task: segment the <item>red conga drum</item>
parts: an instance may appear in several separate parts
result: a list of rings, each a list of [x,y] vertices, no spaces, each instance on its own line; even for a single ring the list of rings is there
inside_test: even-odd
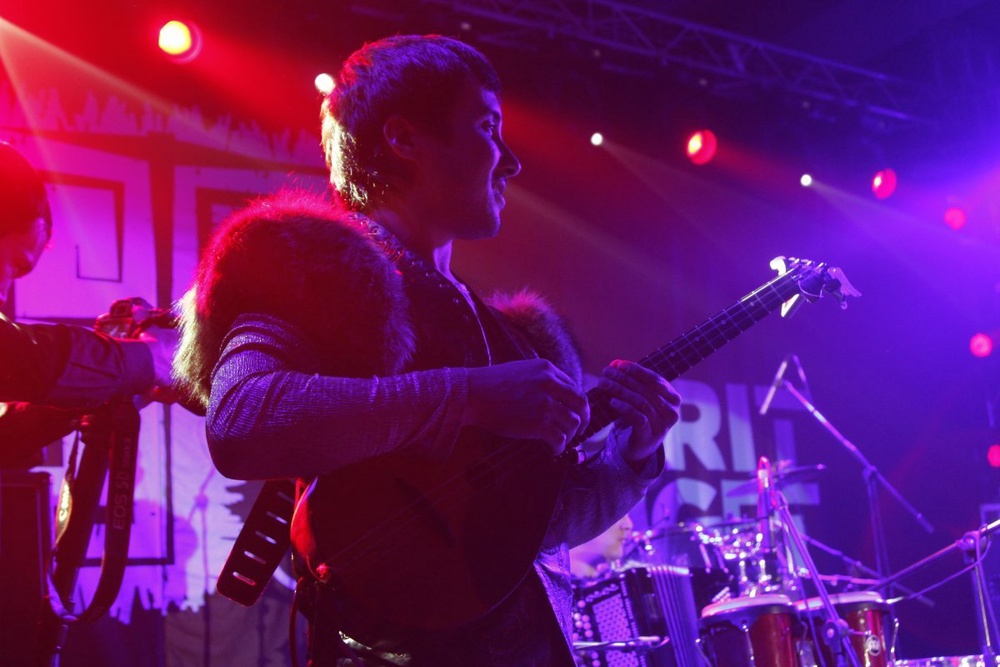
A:
[[[787,596],[778,594],[766,594],[754,597],[737,598],[711,604],[704,608],[701,615],[700,644],[703,652],[713,667],[799,667],[795,644],[794,630],[796,625],[795,607]]]
[[[861,667],[888,667],[891,647],[886,640],[886,626],[890,619],[889,607],[877,592],[848,592],[830,595],[830,600],[839,618],[847,622],[851,649],[857,657]],[[822,637],[822,626],[826,619],[821,600],[817,597],[795,603],[804,627],[801,653],[803,667],[816,667],[825,663],[826,667],[836,667],[836,658]]]

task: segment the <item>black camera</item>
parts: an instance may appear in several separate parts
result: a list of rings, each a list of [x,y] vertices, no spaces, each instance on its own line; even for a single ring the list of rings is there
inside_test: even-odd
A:
[[[124,298],[113,302],[108,312],[97,317],[95,322],[94,329],[99,332],[115,338],[124,339],[137,339],[142,331],[151,326],[158,326],[164,328],[176,328],[177,318],[170,310],[154,307],[141,297]]]

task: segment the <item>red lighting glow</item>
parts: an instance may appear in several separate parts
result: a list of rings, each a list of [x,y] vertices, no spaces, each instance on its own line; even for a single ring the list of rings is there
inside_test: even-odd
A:
[[[982,333],[977,333],[970,339],[970,352],[975,356],[981,358],[987,357],[992,353],[993,347],[993,340],[988,334]]]
[[[698,165],[704,165],[711,161],[715,156],[717,149],[717,139],[713,132],[709,130],[701,130],[691,135],[688,140],[686,146],[686,155],[693,164]]]
[[[884,169],[876,173],[872,181],[872,190],[877,199],[885,199],[891,196],[895,191],[897,184],[897,177],[895,173],[892,169]]]
[[[964,227],[967,221],[965,211],[958,207],[951,207],[944,212],[944,223],[954,230],[958,230]]]

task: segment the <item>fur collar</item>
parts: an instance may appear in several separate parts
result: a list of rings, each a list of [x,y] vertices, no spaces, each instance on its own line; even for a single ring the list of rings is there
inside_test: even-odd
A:
[[[384,252],[366,233],[367,221],[354,214],[347,215],[324,200],[306,193],[290,191],[259,200],[228,218],[214,232],[198,268],[195,282],[182,301],[182,341],[174,366],[179,376],[188,379],[195,397],[207,404],[211,374],[226,336],[238,314],[263,312],[297,325],[315,350],[320,367],[302,370],[324,374],[357,377],[400,373],[414,353],[415,337],[399,272]],[[524,290],[512,295],[495,295],[488,301],[547,358],[580,382],[581,374],[580,358],[562,321],[542,297]]]

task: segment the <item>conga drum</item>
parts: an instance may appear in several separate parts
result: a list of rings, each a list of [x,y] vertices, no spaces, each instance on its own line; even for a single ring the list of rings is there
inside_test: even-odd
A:
[[[886,626],[890,617],[889,608],[879,594],[874,592],[848,592],[830,595],[830,600],[839,618],[847,622],[850,646],[861,667],[888,667],[890,656],[890,646],[886,640]],[[818,597],[795,603],[800,614],[803,627],[802,667],[817,667],[824,664],[828,667],[835,667],[837,663],[834,654],[822,636],[822,628],[825,618],[822,602]]]
[[[799,667],[795,644],[795,628],[797,623],[795,607],[787,596],[778,594],[766,594],[754,597],[737,598],[707,605],[702,611],[700,622],[699,643],[704,654],[713,667]]]

